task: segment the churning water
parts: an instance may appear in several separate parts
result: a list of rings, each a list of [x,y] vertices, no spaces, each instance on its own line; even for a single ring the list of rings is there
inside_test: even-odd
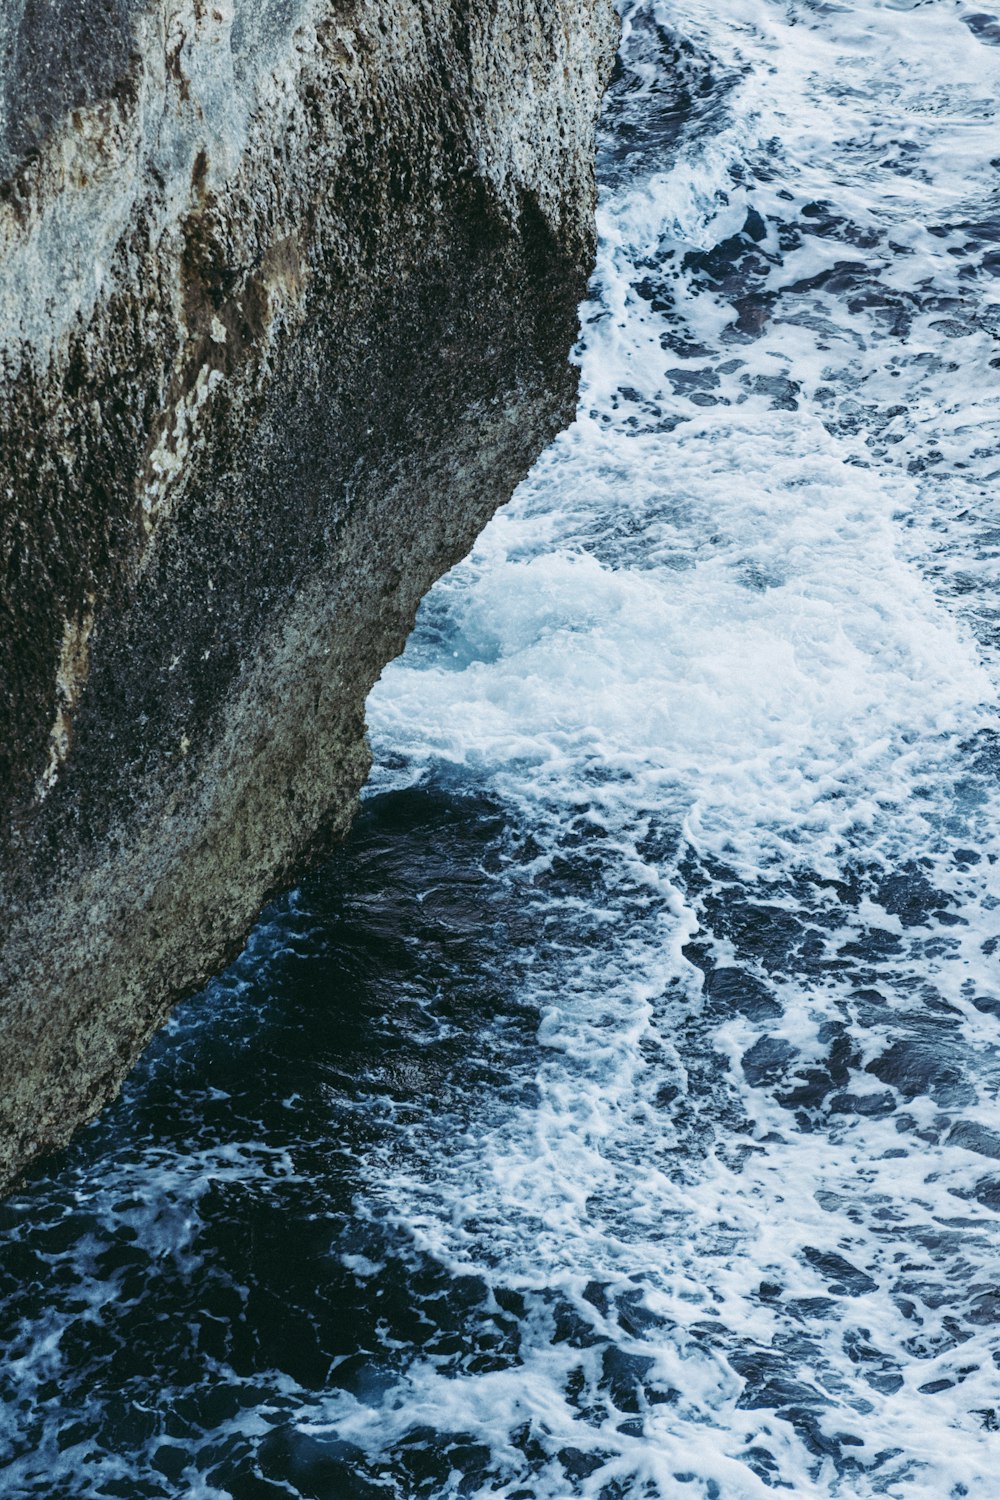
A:
[[[630,6],[602,138],[601,258],[583,319],[581,413],[464,562],[427,599],[414,637],[369,704],[378,766],[359,826],[330,866],[267,912],[239,963],[175,1016],[112,1110],[0,1211],[4,1497],[379,1500],[437,1497],[753,1500],[766,1496],[989,1500],[1000,1492],[1000,726],[996,703],[1000,639],[1000,20],[952,0],[643,0]]]

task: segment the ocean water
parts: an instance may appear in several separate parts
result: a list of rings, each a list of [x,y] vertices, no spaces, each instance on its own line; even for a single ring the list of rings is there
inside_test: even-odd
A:
[[[174,1016],[112,1108],[0,1209],[0,1492],[4,1497],[378,1500],[463,1496],[527,1500],[759,1500],[765,1496],[988,1500],[1000,1492],[1000,716],[1000,508],[1000,19],[951,0],[642,0],[624,5],[624,41],[601,132],[600,260],[582,316],[580,413],[463,563],[430,594],[405,655],[385,673],[368,706],[377,764],[358,827],[331,863],[267,911],[238,963]]]

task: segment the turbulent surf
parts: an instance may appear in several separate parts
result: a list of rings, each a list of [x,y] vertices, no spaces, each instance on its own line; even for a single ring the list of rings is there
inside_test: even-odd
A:
[[[940,1500],[989,1495],[1000,1456],[1000,985],[1000,719],[997,712],[1000,437],[1000,20],[945,0],[732,0],[629,4],[601,142],[600,259],[582,321],[580,412],[465,561],[427,597],[413,638],[368,703],[376,768],[355,833],[331,863],[267,911],[237,964],[177,1013],[108,1113],[2,1208],[3,1494],[56,1497],[444,1497],[753,1500],[772,1494]]]

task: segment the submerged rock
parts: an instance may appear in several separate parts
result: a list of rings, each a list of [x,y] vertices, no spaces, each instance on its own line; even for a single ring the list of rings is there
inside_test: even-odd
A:
[[[363,704],[383,665],[401,649],[423,592],[458,558],[575,408],[576,373],[567,360],[594,250],[594,124],[617,33],[611,0],[51,0],[9,0],[0,19],[0,450],[3,656],[0,674],[0,1185],[108,1100],[168,1008],[236,950],[267,893],[347,829],[368,767]]]

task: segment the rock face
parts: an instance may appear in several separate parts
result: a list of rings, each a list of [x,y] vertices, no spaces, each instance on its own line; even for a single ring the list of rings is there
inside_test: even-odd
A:
[[[576,376],[567,359],[593,253],[593,128],[617,33],[610,0],[5,0],[0,21],[0,891],[0,1185],[103,1105],[173,1002],[233,954],[269,891],[348,827],[368,765],[362,711],[371,684],[404,642],[421,595],[462,553],[574,409]]]

